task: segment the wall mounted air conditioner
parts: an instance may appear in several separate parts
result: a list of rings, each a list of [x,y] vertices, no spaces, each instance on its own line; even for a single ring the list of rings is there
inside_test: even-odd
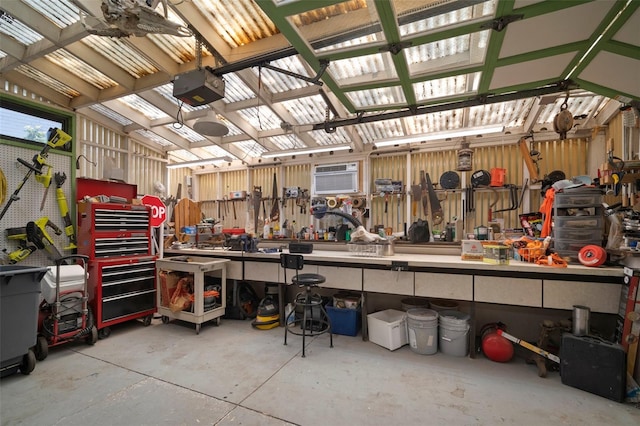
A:
[[[314,166],[312,180],[312,194],[316,195],[329,194],[342,194],[357,193],[359,180],[358,177],[358,162],[337,164],[323,165]]]

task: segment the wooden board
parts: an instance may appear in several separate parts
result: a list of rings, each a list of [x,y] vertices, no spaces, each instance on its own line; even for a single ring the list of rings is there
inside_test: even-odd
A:
[[[198,203],[189,199],[181,199],[176,205],[174,210],[175,226],[175,231],[176,235],[180,234],[183,227],[188,226],[194,226],[201,222],[202,218],[201,210]]]

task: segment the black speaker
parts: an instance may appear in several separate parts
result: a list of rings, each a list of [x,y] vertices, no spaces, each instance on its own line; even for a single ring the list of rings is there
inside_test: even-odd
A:
[[[569,333],[563,333],[560,351],[561,364],[560,369],[562,383],[621,403],[625,399],[626,389],[626,353],[621,345],[603,340],[596,337],[584,336],[575,336]]]

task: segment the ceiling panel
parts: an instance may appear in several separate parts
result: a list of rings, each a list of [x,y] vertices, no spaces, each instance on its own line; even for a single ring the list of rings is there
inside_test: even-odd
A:
[[[601,86],[608,87],[640,98],[640,61],[635,59],[609,52],[603,51],[597,54],[594,58],[579,75],[579,78],[586,81],[592,82]],[[611,64],[616,64],[615,67]]]
[[[151,33],[143,37],[103,37],[89,34],[80,21],[79,7],[88,13],[87,22],[105,21],[100,8],[101,0],[13,0],[0,3],[0,71],[8,84],[24,87],[45,98],[53,91],[62,94],[51,102],[93,116],[100,114],[156,150],[176,152],[183,161],[227,153],[249,164],[257,164],[262,153],[317,145],[350,144],[356,152],[367,154],[376,140],[497,123],[505,125],[512,136],[545,127],[549,129],[569,87],[569,108],[583,126],[613,98],[638,104],[640,1],[583,1],[414,0],[284,1],[274,0],[190,0],[168,1],[170,21],[189,25],[203,43],[200,58],[196,51],[196,36],[181,37]],[[225,91],[221,99],[208,105],[194,106],[179,102],[173,95],[174,76],[201,67],[225,81]],[[193,131],[194,122],[210,108],[230,129],[223,138],[207,138]],[[130,0],[119,5],[135,4],[147,8],[145,0]],[[304,81],[318,76],[317,84]],[[575,80],[563,82],[568,75]]]
[[[551,13],[543,14],[532,18],[514,22],[507,27],[506,34],[500,53],[501,58],[512,56],[534,51],[538,51],[589,39],[606,14],[615,2],[607,1],[595,1]],[[579,15],[580,19],[576,19]]]
[[[398,16],[398,28],[402,37],[410,36],[422,33],[436,29],[467,22],[479,18],[493,15],[495,11],[497,0],[475,2],[480,4],[472,5],[448,12],[430,16],[429,9],[433,9],[443,3],[418,1],[413,2],[403,1],[394,1],[394,7]]]
[[[514,86],[534,82],[544,81],[555,78],[564,71],[572,59],[576,56],[576,52],[572,52],[563,54],[525,62],[517,63],[512,65],[497,67],[494,71],[490,86],[490,89],[494,89]]]
[[[640,46],[640,9],[637,9],[631,17],[622,27],[612,38],[612,39],[616,41],[625,43],[636,46]]]

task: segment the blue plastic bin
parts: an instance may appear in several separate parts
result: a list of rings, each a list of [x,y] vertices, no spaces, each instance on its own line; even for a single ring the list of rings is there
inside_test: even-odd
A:
[[[335,308],[331,303],[326,306],[327,313],[331,322],[332,329],[332,333],[341,335],[352,336],[356,336],[361,326],[361,309]]]

